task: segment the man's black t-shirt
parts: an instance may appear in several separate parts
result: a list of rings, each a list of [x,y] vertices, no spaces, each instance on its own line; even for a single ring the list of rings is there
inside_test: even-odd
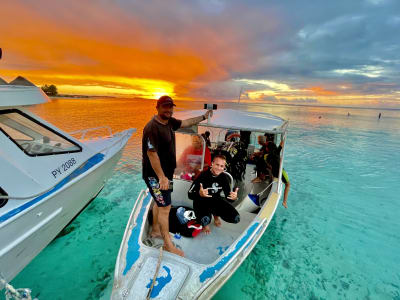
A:
[[[219,197],[222,190],[226,198],[230,195],[230,189],[229,180],[226,174],[222,173],[217,176],[213,175],[210,169],[208,170],[201,172],[199,176],[194,181],[189,189],[188,193],[188,197],[193,200],[199,197],[200,183],[201,183],[204,189],[208,188],[208,195],[215,197]]]
[[[148,150],[157,152],[164,175],[172,181],[174,171],[176,167],[176,158],[175,131],[180,128],[182,121],[171,117],[166,125],[162,124],[153,117],[146,125],[143,130],[142,143],[142,172],[143,178],[154,177],[158,178],[152,167],[149,159],[147,153]]]

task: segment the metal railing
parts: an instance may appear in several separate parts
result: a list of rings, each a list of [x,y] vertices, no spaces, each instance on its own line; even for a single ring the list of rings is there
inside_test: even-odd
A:
[[[80,133],[81,133],[81,137],[78,139],[83,140],[88,132],[95,131],[101,129],[107,129],[109,134],[109,136],[113,136],[111,128],[108,126],[101,126],[99,127],[90,128],[86,129],[83,129],[75,131],[69,133],[70,135],[74,135]]]

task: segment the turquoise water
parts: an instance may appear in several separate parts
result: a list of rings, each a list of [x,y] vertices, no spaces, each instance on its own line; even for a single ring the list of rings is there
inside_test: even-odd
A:
[[[400,111],[382,111],[382,120],[377,120],[378,110],[258,105],[241,105],[239,109],[269,112],[290,120],[290,128],[284,166],[290,177],[292,187],[289,195],[288,210],[280,205],[265,234],[248,258],[213,299],[400,299],[400,217],[400,131]],[[112,177],[96,200],[11,282],[16,287],[29,287],[38,299],[108,299],[111,292],[115,261],[128,217],[139,190],[144,187],[140,172],[140,131],[154,113],[153,104],[113,99],[87,100],[59,100],[33,109],[37,114],[67,131],[108,124],[115,131],[130,127],[137,127],[139,133],[132,137]],[[179,103],[178,107],[200,109],[200,103]]]

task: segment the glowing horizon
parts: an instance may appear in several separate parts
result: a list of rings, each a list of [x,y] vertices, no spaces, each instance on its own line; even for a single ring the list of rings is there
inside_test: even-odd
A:
[[[147,3],[134,3],[124,0],[117,3],[77,3],[62,1],[38,0],[34,2],[17,0],[3,3],[0,13],[0,34],[2,38],[3,58],[0,62],[0,77],[9,81],[21,75],[39,86],[55,84],[60,94],[72,94],[138,97],[152,100],[166,94],[178,99],[192,100],[237,101],[240,92],[242,102],[288,103],[346,105],[377,105],[400,108],[399,57],[395,47],[399,43],[395,29],[399,19],[394,15],[377,15],[388,21],[377,23],[376,31],[388,33],[379,37],[361,30],[369,18],[354,15],[339,6],[330,7],[331,15],[318,19],[306,9],[308,5],[299,5],[295,3],[244,3],[233,1],[228,4],[223,1],[209,2],[182,2],[178,0],[168,3],[155,2]],[[359,15],[370,16],[381,8],[389,10],[392,4],[383,2],[371,3],[360,7]],[[312,8],[323,14],[328,4],[321,4]],[[291,22],[294,11],[302,11],[297,15],[298,23]],[[359,35],[366,42],[359,44],[354,42]],[[382,38],[385,47],[376,47],[379,43],[378,38]],[[231,18],[238,15],[242,18]]]

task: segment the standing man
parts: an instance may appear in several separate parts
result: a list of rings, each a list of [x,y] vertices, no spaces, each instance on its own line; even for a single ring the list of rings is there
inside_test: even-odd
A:
[[[156,204],[153,208],[153,223],[151,237],[162,237],[164,241],[164,250],[184,257],[184,252],[175,247],[172,242],[169,233],[169,225],[168,220],[171,207],[171,196],[172,188],[169,183],[172,183],[174,170],[176,167],[176,158],[175,131],[182,127],[189,127],[198,123],[208,118],[212,111],[210,110],[203,115],[194,118],[183,120],[179,120],[172,117],[174,104],[172,98],[166,95],[159,98],[156,105],[157,113],[147,124],[143,129],[142,146],[142,152],[143,158],[142,162],[143,178]]]

